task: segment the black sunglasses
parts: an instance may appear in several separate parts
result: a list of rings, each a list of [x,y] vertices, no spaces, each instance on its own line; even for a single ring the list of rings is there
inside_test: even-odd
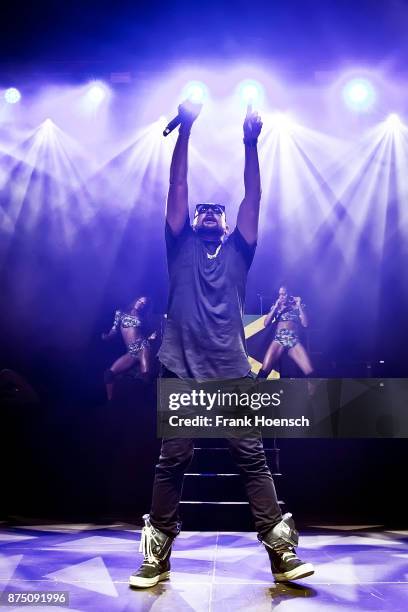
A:
[[[203,214],[211,210],[214,214],[221,215],[226,212],[225,211],[225,207],[224,205],[216,204],[198,204],[196,207],[195,211],[195,215]]]

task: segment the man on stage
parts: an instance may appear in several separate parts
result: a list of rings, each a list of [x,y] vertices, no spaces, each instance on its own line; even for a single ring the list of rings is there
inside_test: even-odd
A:
[[[187,173],[188,145],[192,126],[201,109],[199,105],[185,104],[179,106],[180,129],[171,164],[166,216],[166,242],[170,285],[166,327],[159,355],[165,377],[193,378],[199,381],[214,379],[230,379],[248,376],[250,368],[247,356],[242,319],[247,275],[253,259],[256,245],[261,191],[257,141],[263,125],[259,116],[249,107],[244,123],[245,168],[244,173],[245,196],[240,206],[235,230],[227,237],[225,206],[215,203],[203,203],[196,206],[192,227],[189,219]],[[267,550],[275,580],[284,581],[302,578],[313,573],[313,566],[300,560],[294,551],[299,537],[290,514],[282,517],[270,471],[267,465],[261,439],[230,438],[228,442],[232,455],[242,474],[259,539]],[[184,475],[193,456],[193,439],[163,439],[160,457],[156,469],[150,515],[145,515],[141,543],[144,559],[139,569],[128,579],[131,586],[150,587],[169,577],[171,546],[180,529],[178,511]]]

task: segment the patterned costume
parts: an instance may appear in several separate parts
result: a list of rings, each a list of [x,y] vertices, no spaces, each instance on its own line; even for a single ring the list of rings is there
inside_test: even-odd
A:
[[[139,318],[128,313],[122,312],[120,310],[116,310],[113,324],[112,328],[115,332],[120,328],[135,328],[142,327],[142,322]],[[149,345],[147,338],[143,338],[127,343],[126,344],[128,353],[136,357],[141,350]]]
[[[284,329],[277,330],[273,339],[282,345],[285,349],[289,350],[295,346],[300,342],[298,334],[295,330],[282,328]],[[300,325],[301,325],[299,309],[296,305],[290,304],[285,307],[281,313],[277,315],[276,320],[277,323],[287,321],[292,321]],[[304,308],[305,304],[301,303],[301,307]]]

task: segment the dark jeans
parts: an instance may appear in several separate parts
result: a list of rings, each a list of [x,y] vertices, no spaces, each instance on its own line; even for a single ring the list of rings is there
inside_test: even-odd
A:
[[[193,457],[193,440],[188,438],[163,439],[159,461],[156,467],[150,515],[152,524],[161,531],[169,536],[174,537],[178,534],[178,527],[179,519],[178,508],[182,493],[184,475]],[[258,438],[249,439],[227,438],[229,449],[236,463],[243,478],[251,510],[254,517],[256,529],[262,536],[281,520],[282,515],[278,502],[272,476],[266,461],[262,440]],[[166,370],[163,375],[169,377],[173,374]]]

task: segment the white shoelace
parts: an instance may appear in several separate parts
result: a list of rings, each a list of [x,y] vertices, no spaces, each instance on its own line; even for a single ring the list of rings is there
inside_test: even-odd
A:
[[[296,555],[295,553],[291,551],[287,551],[282,554],[282,558],[285,562],[290,559],[296,557]]]
[[[145,525],[142,530],[141,538],[140,542],[139,551],[143,553],[145,559],[151,564],[157,564],[158,562],[157,558],[154,555],[152,550],[153,532],[152,526]]]

